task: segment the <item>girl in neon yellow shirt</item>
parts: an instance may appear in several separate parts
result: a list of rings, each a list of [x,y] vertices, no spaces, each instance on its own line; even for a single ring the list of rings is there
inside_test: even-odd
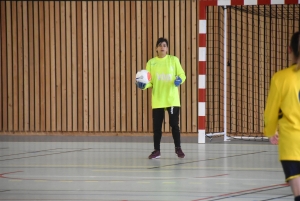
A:
[[[270,138],[271,144],[279,144],[279,159],[281,162],[285,174],[286,180],[291,186],[296,201],[300,201],[300,32],[296,32],[292,37],[289,49],[289,53],[291,54],[293,64],[289,67],[274,74],[271,80],[271,84],[264,115],[265,126],[264,129],[264,135]],[[278,125],[279,125],[279,131],[278,136],[274,134]]]
[[[154,150],[148,157],[149,159],[160,158],[160,143],[162,135],[162,125],[164,117],[165,110],[167,110],[169,115],[170,126],[172,127],[172,135],[174,140],[175,148],[175,152],[180,159],[186,157],[181,148],[180,135],[179,121],[180,105],[180,98],[178,88],[178,86],[184,82],[186,78],[185,72],[182,68],[178,58],[167,54],[168,48],[168,40],[164,38],[159,38],[156,45],[157,56],[151,59],[147,62],[146,69],[150,72],[151,76],[151,81],[147,84],[137,83],[137,86],[143,90],[152,87],[152,106],[154,142]]]

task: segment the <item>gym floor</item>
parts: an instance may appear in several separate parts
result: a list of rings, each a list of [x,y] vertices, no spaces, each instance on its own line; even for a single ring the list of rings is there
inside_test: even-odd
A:
[[[13,136],[0,136],[0,200],[56,200],[78,200],[87,201],[91,200],[106,201],[211,201],[215,200],[230,201],[239,201],[294,200],[290,187],[285,184],[283,172],[277,154],[277,146],[271,145],[266,141],[257,141],[235,140],[225,142],[220,138],[215,138],[205,144],[197,144],[197,137],[182,137],[182,148],[186,155],[185,159],[179,159],[174,152],[173,137],[163,136],[161,147],[161,158],[149,160],[148,156],[153,150],[152,137],[143,137],[57,136]]]

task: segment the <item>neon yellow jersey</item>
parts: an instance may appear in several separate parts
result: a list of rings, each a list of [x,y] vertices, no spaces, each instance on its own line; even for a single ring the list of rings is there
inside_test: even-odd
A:
[[[154,57],[147,62],[146,68],[150,73],[152,78],[150,82],[146,85],[145,89],[152,87],[152,108],[163,108],[175,106],[180,106],[180,99],[178,87],[175,86],[174,82],[177,75],[182,79],[182,83],[186,80],[186,76],[184,70],[183,70],[178,58],[170,55],[167,55],[163,58]]]
[[[267,100],[264,116],[265,127],[264,128],[264,135],[268,137],[274,136],[277,125],[279,125],[279,160],[293,160],[300,161],[300,71],[294,71],[295,66],[297,65],[293,65],[288,68],[275,73],[271,80],[271,84],[270,89]]]

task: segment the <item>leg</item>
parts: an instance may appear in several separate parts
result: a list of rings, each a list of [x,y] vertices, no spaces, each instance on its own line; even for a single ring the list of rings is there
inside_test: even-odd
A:
[[[176,147],[181,147],[180,133],[179,122],[180,107],[169,107],[171,108],[167,108],[169,116],[169,119],[170,125],[172,129],[172,134],[175,146]]]
[[[181,148],[180,132],[179,123],[179,119],[180,107],[171,107],[166,109],[168,109],[168,110],[170,125],[172,128],[172,135],[174,140],[175,148],[175,152],[179,158],[184,158],[185,156]]]
[[[164,117],[164,108],[156,108],[152,110],[153,120],[153,130],[154,136],[153,134],[154,145],[154,149],[156,150],[160,150],[160,145],[162,134],[162,125]]]
[[[300,196],[300,176],[299,176],[295,178],[290,180],[289,183],[289,184],[291,187],[293,193],[295,197]]]
[[[281,162],[285,176],[286,180],[289,184],[294,195],[295,199],[295,201],[300,201],[300,161],[288,161],[282,160]]]

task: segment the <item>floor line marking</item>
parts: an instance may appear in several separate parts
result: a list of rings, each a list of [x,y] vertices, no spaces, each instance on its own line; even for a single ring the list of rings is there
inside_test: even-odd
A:
[[[28,154],[42,152],[50,151],[59,149],[63,149],[61,148],[55,148],[55,149],[41,150],[37,151],[33,151],[20,153],[13,154],[7,155],[0,155],[0,157],[4,157],[17,155]]]
[[[51,155],[62,154],[67,153],[80,151],[92,149],[93,148],[88,148],[86,149],[81,149],[69,151],[55,153],[47,154],[38,155],[25,157],[16,158],[8,159],[4,159],[0,160],[1,161],[5,161],[19,159],[31,158],[35,157],[44,156]]]
[[[290,195],[286,195],[278,197],[268,199],[262,200],[260,201],[266,201],[273,200],[286,197],[293,196],[293,194],[288,194]]]
[[[148,181],[171,180],[176,180],[195,179],[202,179],[209,178],[220,177],[230,175],[228,174],[221,174],[217,175],[213,175],[201,177],[190,177],[192,178],[184,177],[174,177],[160,178],[152,177],[148,178],[128,179],[119,180],[121,179],[114,180],[110,179],[94,180],[89,180],[92,181],[105,181],[109,182],[116,181],[123,181],[121,182],[128,181],[137,181],[141,180],[144,181]],[[24,172],[22,171],[18,171],[14,172],[9,172],[0,174],[0,178],[10,179],[19,180],[33,181],[37,180],[54,181],[60,181],[62,180],[54,179],[46,179],[40,178],[41,179],[34,178],[36,179],[30,178],[17,178],[6,176],[3,175],[7,174],[11,174],[20,172]],[[85,181],[87,180],[63,180],[66,181],[75,181],[80,182]]]
[[[216,160],[221,159],[235,157],[249,155],[261,153],[268,152],[266,151],[261,151],[257,152],[254,152],[250,153],[240,154],[228,156],[214,158],[210,158],[201,160],[186,162],[178,163],[167,165],[161,166],[157,166],[149,168],[147,169],[156,169],[166,167],[174,166],[178,165],[182,165],[186,164],[199,162],[204,161]]]
[[[223,194],[215,196],[211,196],[194,200],[191,201],[194,201],[207,200],[215,198],[217,198],[213,200],[219,200],[228,198],[233,197],[240,196],[242,195],[254,193],[264,191],[270,190],[274,190],[280,188],[286,187],[288,186],[284,183],[285,184],[279,184],[273,185],[262,187],[251,189],[245,190],[234,192]]]

